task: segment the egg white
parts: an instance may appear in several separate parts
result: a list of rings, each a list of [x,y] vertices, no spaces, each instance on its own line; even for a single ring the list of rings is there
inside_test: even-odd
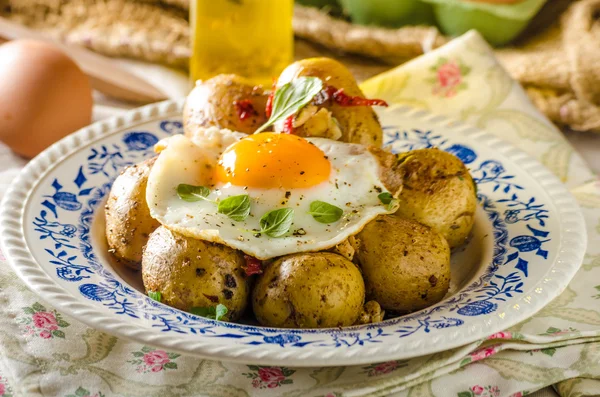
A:
[[[306,139],[322,150],[332,165],[329,180],[313,187],[300,189],[260,189],[220,183],[213,185],[212,176],[219,157],[225,148],[223,144],[238,141],[243,134],[221,132],[190,139],[181,135],[169,138],[150,172],[147,188],[147,201],[152,217],[168,228],[189,237],[220,243],[242,251],[262,260],[298,252],[325,250],[334,246],[360,231],[367,223],[379,215],[393,212],[386,208],[378,198],[378,194],[386,189],[379,177],[379,164],[373,155],[362,145],[345,143],[321,138]],[[211,194],[207,197],[215,202],[234,195],[248,194],[251,202],[251,214],[243,221],[237,222],[217,212],[217,204],[208,201],[188,202],[180,198],[176,191],[178,184],[186,184],[211,187]],[[284,207],[294,209],[294,220],[289,232],[283,237],[274,238],[256,232],[260,227],[260,218],[267,212]],[[340,220],[331,224],[318,223],[309,212],[310,203],[319,200],[340,207],[344,212]]]

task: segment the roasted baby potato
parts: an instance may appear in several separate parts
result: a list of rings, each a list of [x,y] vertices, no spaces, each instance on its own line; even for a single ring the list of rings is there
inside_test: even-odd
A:
[[[407,220],[391,215],[383,215],[370,222],[356,237],[359,243],[357,254],[362,270],[366,288],[367,299],[377,301],[384,309],[400,313],[406,313],[424,308],[440,301],[448,291],[450,278],[450,249],[445,239],[430,228],[411,220]]]
[[[340,255],[326,252],[294,254],[282,257],[267,266],[259,277],[254,288],[252,300],[254,312],[258,321],[266,326],[293,328],[320,328],[346,326],[354,324],[362,311],[365,293],[363,280],[357,266]]]
[[[337,123],[341,134],[340,140],[345,142],[358,143],[380,147],[382,144],[382,129],[374,110],[369,106],[360,106],[344,107],[335,103],[331,104],[323,105],[329,111]],[[332,86],[338,89],[344,89],[344,93],[351,96],[364,96],[352,74],[345,66],[335,60],[328,58],[310,58],[295,62],[286,68],[279,77],[278,87],[298,77],[305,76],[311,76],[320,78],[324,84]],[[317,128],[314,124],[310,127],[307,122],[307,128],[298,127],[294,133],[303,136],[324,136],[320,133],[313,133],[312,129]],[[314,123],[322,128],[324,122]]]
[[[216,127],[250,134],[267,121],[265,110],[268,95],[264,93],[263,87],[254,85],[242,77],[235,75],[219,75],[205,81],[198,81],[195,87],[188,96],[183,110],[184,130],[186,135],[192,134],[199,127]],[[239,112],[243,101],[249,101],[253,110],[246,119],[241,119]]]
[[[146,189],[148,176],[156,158],[152,158],[141,163],[126,168],[115,181],[111,189],[105,209],[106,236],[110,252],[121,262],[134,269],[139,269],[142,258],[142,251],[150,235],[160,224],[151,217],[146,201]]]
[[[399,155],[397,168],[403,183],[403,188],[399,197],[399,209],[395,215],[408,219],[413,219],[432,228],[444,236],[452,249],[461,245],[467,240],[473,226],[477,202],[474,182],[467,168],[456,156],[437,149],[422,149],[412,151]]]
[[[144,251],[142,263],[142,274],[144,286],[147,292],[160,292],[162,302],[170,306],[186,311],[196,308],[213,307],[220,303],[226,306],[228,310],[224,320],[232,321],[240,318],[247,305],[250,292],[249,283],[243,272],[244,258],[241,252],[222,245],[186,237],[161,226],[151,235]]]

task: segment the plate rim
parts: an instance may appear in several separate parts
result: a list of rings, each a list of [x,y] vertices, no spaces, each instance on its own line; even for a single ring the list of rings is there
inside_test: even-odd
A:
[[[374,358],[375,353],[382,353],[381,347],[369,346],[339,354],[332,353],[325,356],[322,351],[308,349],[304,351],[275,351],[262,346],[247,346],[246,350],[235,346],[210,348],[210,340],[182,338],[174,338],[169,334],[151,334],[126,320],[109,314],[99,313],[93,304],[83,301],[72,295],[50,277],[29,251],[23,231],[25,205],[41,179],[65,158],[97,140],[139,123],[162,117],[171,116],[183,107],[184,98],[177,100],[169,100],[134,109],[120,115],[94,123],[58,141],[28,163],[15,179],[7,191],[0,205],[0,244],[9,264],[30,289],[47,302],[90,327],[140,343],[145,343],[203,358],[269,365],[283,363],[295,366],[332,366],[365,364],[400,358],[407,359],[463,346],[483,339],[493,332],[485,330],[499,321],[493,316],[486,328],[473,326],[461,330],[462,338],[445,338],[444,348],[424,350],[423,344],[409,352],[396,349],[384,356],[379,354]],[[482,145],[498,150],[507,159],[535,179],[557,209],[561,238],[556,258],[549,266],[548,272],[553,273],[554,277],[539,280],[531,286],[530,292],[543,285],[541,292],[519,297],[512,306],[513,310],[519,311],[519,303],[526,300],[529,308],[525,316],[512,313],[502,326],[502,331],[532,316],[564,291],[582,263],[587,245],[587,233],[583,216],[578,204],[561,181],[538,161],[521,150],[493,135],[453,118],[406,106],[394,106],[384,111],[411,115],[478,139]]]

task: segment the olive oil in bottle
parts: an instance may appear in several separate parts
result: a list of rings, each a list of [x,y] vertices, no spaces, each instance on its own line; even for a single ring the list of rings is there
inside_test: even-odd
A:
[[[293,31],[292,26],[293,0],[191,0],[190,18],[192,33],[192,55],[190,63],[190,74],[193,82],[199,79],[205,80],[221,73],[233,73],[249,78],[253,83],[270,85],[272,81],[293,59]]]

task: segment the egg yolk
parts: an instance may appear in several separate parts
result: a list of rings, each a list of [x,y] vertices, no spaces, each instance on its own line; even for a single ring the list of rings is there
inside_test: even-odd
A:
[[[328,180],[331,170],[331,165],[323,151],[303,138],[294,135],[270,133],[261,133],[246,137],[227,148],[220,157],[216,170],[215,180],[220,182],[240,186],[259,188],[283,188],[287,189],[312,187]]]

